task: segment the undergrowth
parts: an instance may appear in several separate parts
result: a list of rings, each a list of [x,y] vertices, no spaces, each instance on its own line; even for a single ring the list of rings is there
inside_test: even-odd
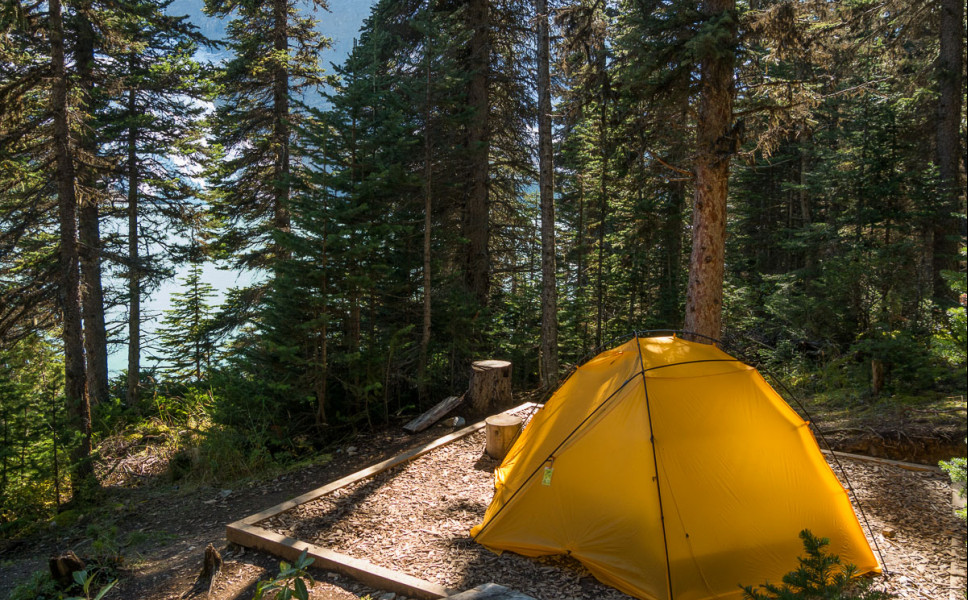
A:
[[[861,576],[855,565],[842,563],[839,556],[831,554],[825,550],[830,541],[826,538],[818,538],[805,528],[800,534],[806,555],[798,558],[799,564],[797,569],[788,573],[782,577],[782,586],[767,582],[756,589],[752,586],[742,586],[745,600],[885,600],[895,597],[887,592],[873,589],[873,580],[869,577]]]

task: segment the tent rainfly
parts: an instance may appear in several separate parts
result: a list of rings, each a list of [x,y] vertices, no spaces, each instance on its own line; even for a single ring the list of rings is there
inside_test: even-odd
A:
[[[742,597],[741,584],[779,583],[784,574],[796,568],[802,548],[798,533],[804,529],[831,540],[830,551],[858,567],[860,573],[881,572],[852,508],[847,493],[824,459],[808,426],[754,369],[713,346],[673,337],[636,338],[598,355],[575,370],[527,426],[495,473],[495,494],[482,522],[470,531],[476,541],[496,552],[509,551],[528,556],[567,554],[581,562],[600,581],[643,600],[692,600]]]

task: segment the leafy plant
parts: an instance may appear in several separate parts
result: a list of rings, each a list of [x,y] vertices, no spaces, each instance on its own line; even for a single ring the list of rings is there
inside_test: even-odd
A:
[[[782,577],[783,585],[779,586],[767,582],[760,586],[761,592],[750,586],[742,586],[745,600],[805,600],[812,599],[835,600],[885,600],[894,596],[886,592],[872,589],[873,582],[870,578],[858,576],[856,565],[842,564],[839,556],[830,554],[824,550],[829,544],[829,539],[815,537],[810,531],[805,529],[799,533],[807,556],[798,558],[800,566]]]
[[[954,366],[963,366],[968,360],[968,315],[966,315],[968,280],[965,272],[943,271],[942,275],[948,283],[950,288],[958,297],[958,305],[950,308],[946,311],[946,322],[939,323],[932,338],[932,344],[936,352],[948,362]],[[962,261],[967,256],[964,247],[961,251]]]
[[[959,491],[961,496],[965,498],[966,490],[966,469],[968,469],[968,460],[964,457],[956,457],[948,461],[942,461],[938,464],[944,471],[948,473],[953,483],[960,483],[961,487]],[[968,519],[968,509],[963,508],[957,511],[957,512],[962,519]]]
[[[304,550],[293,565],[284,561],[280,562],[280,573],[272,579],[257,582],[254,600],[260,600],[268,598],[267,594],[275,592],[274,600],[289,600],[293,598],[300,600],[308,600],[309,596],[307,584],[312,588],[316,582],[306,569],[315,561],[307,556],[307,550]]]
[[[117,580],[112,581],[100,589],[95,596],[91,597],[91,588],[97,576],[97,572],[90,572],[83,570],[73,572],[73,577],[77,585],[81,586],[84,596],[72,596],[66,600],[100,600],[116,585]]]

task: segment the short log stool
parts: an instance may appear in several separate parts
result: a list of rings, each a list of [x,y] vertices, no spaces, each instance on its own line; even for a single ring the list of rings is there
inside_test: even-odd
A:
[[[485,450],[487,455],[497,460],[503,460],[510,448],[521,432],[523,421],[520,417],[503,413],[485,418],[486,440]]]

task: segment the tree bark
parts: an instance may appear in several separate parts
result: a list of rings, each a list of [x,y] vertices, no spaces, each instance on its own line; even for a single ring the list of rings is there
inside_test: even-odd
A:
[[[672,181],[667,188],[668,202],[666,207],[661,235],[663,251],[661,270],[661,283],[659,293],[659,320],[668,327],[675,328],[680,322],[680,304],[683,213],[686,196],[685,181]]]
[[[89,458],[91,450],[91,417],[89,400],[87,395],[81,318],[77,218],[77,200],[75,190],[75,175],[71,150],[67,103],[68,89],[64,44],[63,24],[60,0],[49,0],[49,30],[51,49],[51,110],[53,121],[53,140],[57,180],[59,235],[60,239],[59,258],[59,299],[62,311],[65,364],[65,392],[68,414],[82,437],[72,453],[72,490],[78,492],[83,481],[94,475]]]
[[[935,298],[953,302],[954,297],[942,275],[942,270],[956,270],[958,262],[958,241],[964,219],[963,211],[965,187],[962,181],[960,163],[963,157],[960,141],[960,128],[964,88],[962,60],[964,52],[964,22],[965,0],[941,0],[940,47],[937,69],[939,96],[937,112],[937,157],[941,186],[941,200],[935,220],[933,235],[929,237],[933,246],[933,289]],[[960,217],[954,217],[954,213],[960,213]]]
[[[465,265],[465,284],[481,306],[487,306],[490,279],[488,182],[489,172],[489,132],[488,128],[490,47],[489,36],[489,13],[488,0],[468,0],[465,10],[467,26],[472,32],[468,47],[468,65],[470,76],[467,88],[467,101],[472,113],[467,126],[466,146],[468,154],[468,179],[463,219],[464,236],[467,240]]]
[[[539,188],[541,219],[541,246],[542,286],[541,299],[542,313],[540,351],[541,359],[540,371],[542,388],[549,389],[556,387],[559,379],[556,268],[555,208],[554,195],[554,177],[550,80],[550,42],[547,0],[535,0],[535,9],[538,27],[537,69]]]
[[[466,397],[466,402],[471,413],[477,416],[485,416],[510,408],[513,399],[511,384],[512,364],[506,361],[496,360],[483,360],[473,362],[471,369]]]
[[[586,305],[587,269],[584,259],[586,254],[585,241],[585,186],[583,177],[580,172],[577,176],[578,188],[578,215],[576,247],[577,251],[576,266],[576,282],[577,292],[576,297],[581,315],[579,319],[580,325],[581,355],[584,356],[589,351],[588,334],[588,321],[584,314]]]
[[[697,341],[709,343],[709,338],[718,339],[721,335],[727,201],[730,159],[739,141],[733,139],[732,127],[735,90],[734,70],[737,29],[735,17],[735,0],[707,0],[702,9],[707,22],[714,22],[721,31],[719,47],[712,49],[700,62],[699,106],[697,124],[697,154],[694,173],[695,187],[693,211],[693,232],[684,326],[686,331],[698,334]]]
[[[608,156],[607,147],[608,138],[607,115],[607,74],[605,74],[605,65],[601,65],[602,84],[600,104],[599,139],[601,162],[599,181],[599,209],[598,242],[596,284],[597,292],[596,347],[601,347],[604,342],[604,334],[605,320],[604,315],[605,293],[604,271],[606,231],[606,218],[608,207]]]
[[[128,177],[128,205],[127,209],[128,225],[128,281],[129,303],[128,338],[127,382],[126,399],[129,407],[139,406],[140,396],[140,364],[141,342],[140,330],[141,308],[141,277],[138,223],[139,223],[139,174],[137,162],[137,130],[133,125],[128,131],[127,173]],[[128,91],[128,115],[134,115],[137,107],[135,89]]]
[[[96,141],[91,131],[83,128],[79,135],[80,150],[83,158],[75,172],[78,213],[78,227],[80,246],[82,301],[84,340],[87,363],[87,383],[90,402],[96,404],[107,400],[109,395],[108,378],[107,346],[102,279],[98,200],[95,190],[95,177],[91,163],[97,152]],[[90,4],[79,8],[75,17],[77,25],[77,40],[75,48],[75,61],[78,74],[78,83],[83,99],[83,111],[89,115],[95,109],[93,93],[95,88],[94,73],[95,32],[87,14],[90,9]]]
[[[431,244],[432,222],[432,178],[433,174],[432,159],[431,116],[432,83],[431,68],[431,43],[429,35],[425,41],[425,53],[424,144],[424,221],[423,244],[423,298],[421,335],[419,351],[417,385],[418,383],[418,397],[421,402],[425,401],[428,395],[427,368],[431,335],[432,316],[431,291]],[[430,8],[429,3],[427,9],[429,15]]]

